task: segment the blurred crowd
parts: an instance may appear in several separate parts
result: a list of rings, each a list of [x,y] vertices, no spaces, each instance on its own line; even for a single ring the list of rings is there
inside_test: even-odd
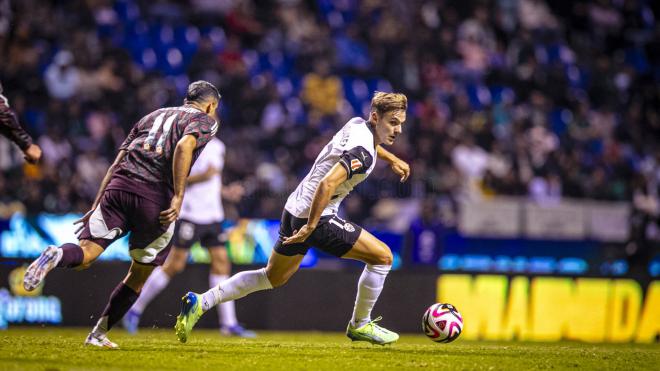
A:
[[[44,152],[41,165],[23,165],[20,154],[8,142],[0,141],[0,203],[18,199],[28,212],[86,212],[108,167],[130,127],[146,113],[163,106],[180,104],[187,83],[202,78],[215,84],[222,93],[220,138],[228,145],[224,182],[242,181],[248,193],[239,205],[232,205],[229,215],[278,218],[286,197],[309,168],[321,148],[349,117],[366,115],[373,90],[400,91],[409,96],[409,112],[403,135],[390,149],[412,165],[412,179],[404,185],[383,165],[344,202],[346,216],[360,223],[379,200],[395,197],[425,199],[487,198],[496,195],[526,196],[549,203],[564,197],[636,202],[658,214],[657,196],[660,179],[660,27],[660,3],[649,0],[480,0],[232,0],[146,1],[138,0],[0,1],[0,77],[13,109]]]

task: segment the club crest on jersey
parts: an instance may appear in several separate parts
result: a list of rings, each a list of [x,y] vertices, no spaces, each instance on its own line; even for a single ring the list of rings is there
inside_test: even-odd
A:
[[[362,163],[357,159],[352,159],[351,162],[351,170],[354,171],[359,169],[362,167]]]
[[[351,232],[351,233],[355,231],[355,229],[353,225],[349,223],[345,223],[344,225],[344,229],[349,232]]]

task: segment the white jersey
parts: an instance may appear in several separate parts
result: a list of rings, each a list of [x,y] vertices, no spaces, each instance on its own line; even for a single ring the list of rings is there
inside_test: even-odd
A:
[[[185,219],[198,224],[209,224],[222,221],[224,218],[224,213],[221,194],[222,186],[221,173],[224,165],[225,147],[224,143],[214,136],[208,143],[201,153],[190,171],[190,175],[197,175],[206,172],[210,166],[218,170],[218,174],[214,175],[211,179],[198,183],[190,185],[186,188],[184,198],[180,214],[180,218]]]
[[[375,166],[376,153],[373,134],[364,119],[356,117],[346,123],[343,127],[324,148],[317,157],[312,168],[296,189],[288,198],[285,208],[291,214],[299,218],[308,218],[314,194],[319,183],[336,163],[340,163],[347,170],[348,178],[338,186],[328,205],[322,212],[322,216],[336,214],[340,204],[356,185],[363,181],[372,171]]]

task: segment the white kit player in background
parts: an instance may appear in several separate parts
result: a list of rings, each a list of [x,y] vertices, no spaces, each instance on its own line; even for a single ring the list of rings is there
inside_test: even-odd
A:
[[[238,299],[256,291],[282,286],[298,269],[308,249],[314,247],[337,257],[362,261],[366,264],[358,283],[358,291],[352,317],[347,327],[346,334],[351,340],[383,345],[392,343],[398,340],[399,335],[376,324],[381,318],[371,319],[371,312],[383,288],[385,279],[391,268],[393,257],[388,246],[358,225],[337,216],[339,205],[355,186],[362,181],[373,171],[377,157],[387,162],[403,183],[408,178],[410,170],[408,164],[382,148],[381,144],[391,145],[401,133],[406,118],[407,98],[402,94],[376,92],[371,103],[371,111],[367,120],[358,117],[350,119],[322,150],[308,174],[289,197],[282,215],[278,239],[266,267],[258,270],[240,272],[203,294],[187,293],[182,300],[182,309],[175,326],[177,337],[185,343],[194,325],[204,312],[218,304]]]
[[[140,318],[145,308],[169,283],[174,276],[185,268],[191,246],[198,241],[209,250],[211,261],[209,283],[211,287],[218,285],[229,277],[231,265],[225,245],[226,239],[221,225],[225,217],[222,202],[223,197],[232,201],[237,201],[242,197],[243,189],[239,184],[231,184],[223,188],[221,174],[224,166],[225,144],[217,138],[213,138],[206,147],[191,170],[179,218],[176,224],[173,239],[174,243],[168,258],[163,266],[156,269],[146,283],[141,295],[123,319],[123,325],[131,333],[137,332]],[[230,301],[221,304],[218,308],[219,321],[223,335],[233,335],[245,337],[254,337],[255,333],[240,326],[236,318],[234,302]]]

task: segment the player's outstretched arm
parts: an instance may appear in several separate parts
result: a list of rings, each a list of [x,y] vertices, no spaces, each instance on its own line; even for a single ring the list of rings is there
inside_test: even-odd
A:
[[[41,148],[37,145],[33,143],[32,139],[26,131],[21,127],[15,114],[10,108],[5,97],[1,94],[0,95],[0,134],[8,138],[17,145],[25,155],[25,160],[31,163],[35,163],[38,162],[42,154]],[[2,92],[1,85],[0,87],[0,92]]]
[[[384,149],[381,145],[377,145],[376,148],[378,157],[389,163],[391,168],[396,174],[400,176],[400,182],[405,182],[410,174],[410,166],[404,161],[400,159],[392,153]]]
[[[194,135],[189,134],[182,137],[179,141],[174,151],[173,164],[173,177],[174,195],[171,201],[170,208],[160,213],[159,219],[162,224],[166,225],[175,221],[178,217],[181,207],[184,195],[187,179],[191,166],[193,154],[197,144],[197,140]]]
[[[340,163],[336,163],[320,182],[315,192],[312,202],[310,212],[307,223],[303,226],[290,237],[284,239],[283,244],[288,244],[304,242],[315,229],[320,219],[322,212],[328,204],[337,187],[342,183],[347,180],[348,174],[345,168]]]
[[[77,234],[82,230],[93,212],[96,208],[100,202],[103,194],[118,165],[119,165],[126,155],[127,151],[122,149],[119,152],[112,165],[108,169],[103,179],[91,208],[83,217],[75,221],[74,225],[80,224],[75,232]]]

